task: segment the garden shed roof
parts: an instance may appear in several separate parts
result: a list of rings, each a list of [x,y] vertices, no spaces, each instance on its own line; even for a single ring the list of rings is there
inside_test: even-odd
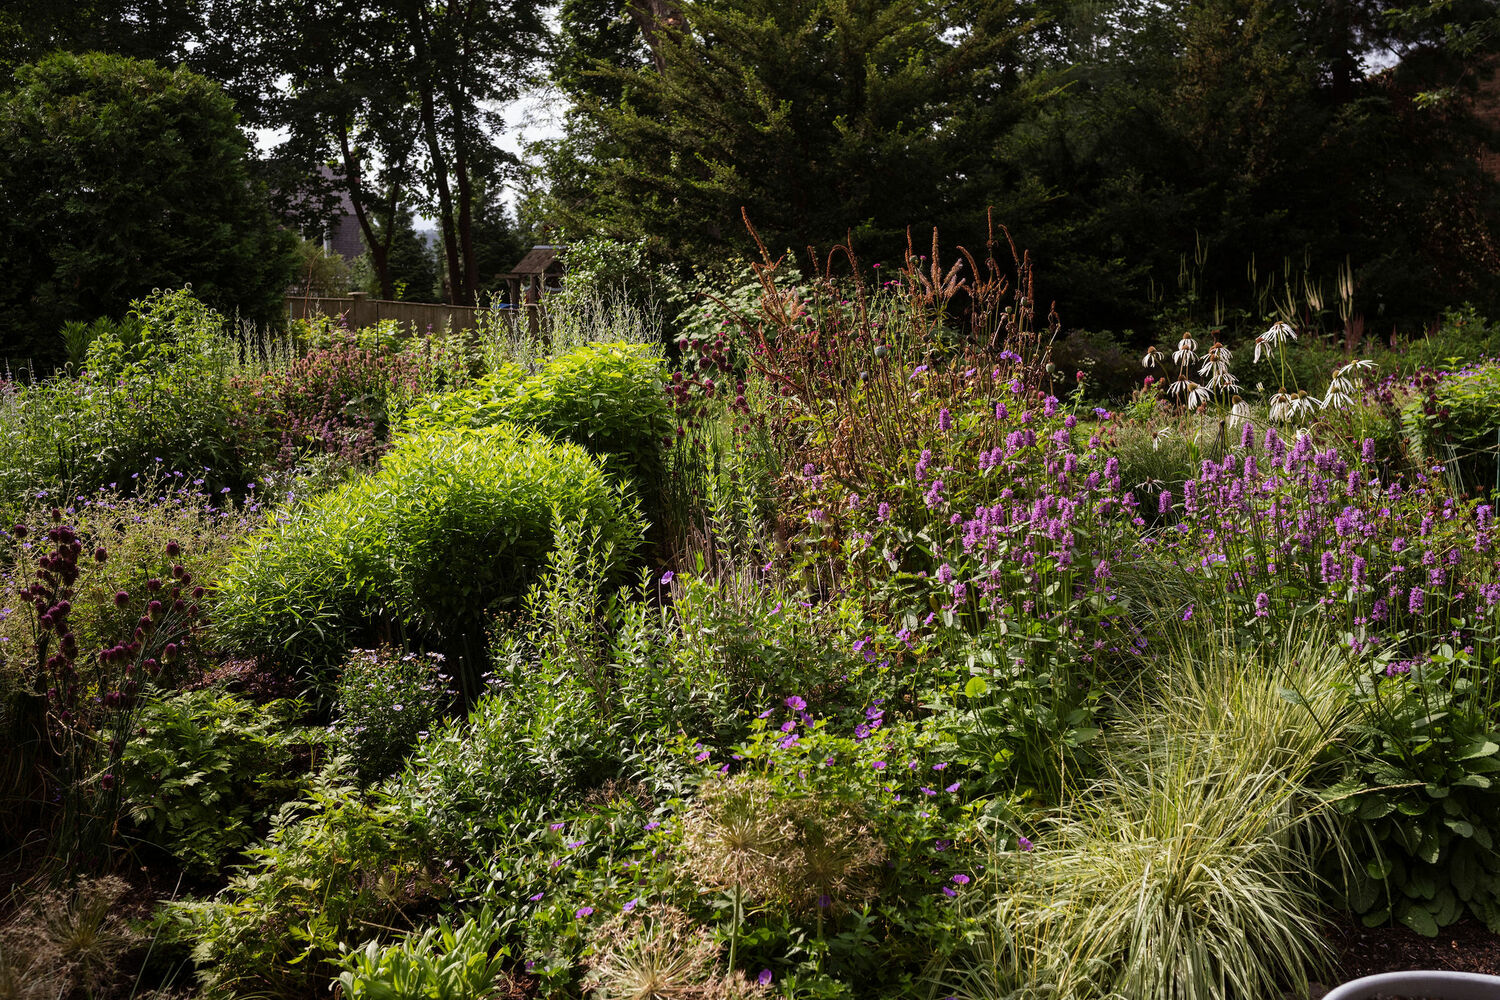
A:
[[[560,272],[563,266],[557,254],[561,247],[553,245],[535,245],[506,276],[527,277]]]

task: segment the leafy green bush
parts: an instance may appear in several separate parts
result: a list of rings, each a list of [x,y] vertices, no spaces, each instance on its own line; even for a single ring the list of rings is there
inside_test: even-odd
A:
[[[338,972],[338,958],[345,943],[366,938],[372,928],[399,926],[446,894],[446,881],[418,832],[407,823],[402,805],[377,789],[360,793],[337,761],[312,778],[306,799],[285,805],[274,817],[267,841],[247,851],[250,862],[215,899],[169,904],[164,917],[173,936],[190,946],[201,984],[214,995],[256,993],[286,997],[309,996],[324,990]]]
[[[138,715],[139,733],[129,742],[124,758],[124,806],[145,837],[170,852],[189,868],[199,873],[212,872],[257,837],[258,828],[283,802],[300,794],[304,784],[294,765],[300,751],[321,741],[317,731],[294,728],[301,706],[283,699],[259,706],[230,693],[208,688],[154,699]]]
[[[214,83],[180,65],[173,69],[100,51],[76,54],[58,51],[8,77],[0,101],[0,184],[7,197],[0,225],[0,314],[6,335],[0,352],[12,361],[57,361],[58,330],[66,320],[123,314],[133,300],[155,289],[192,285],[202,299],[253,322],[272,320],[284,309],[284,292],[293,276],[292,233],[270,210],[263,187],[252,179],[250,147],[231,100]]]
[[[505,366],[481,380],[473,389],[438,398],[414,412],[418,422],[477,427],[509,421],[582,446],[601,459],[608,470],[626,476],[647,499],[655,497],[672,428],[662,387],[661,362],[645,344],[583,344],[550,361],[529,377],[516,365]]]
[[[467,720],[458,720],[436,731],[413,752],[399,780],[416,818],[425,825],[439,850],[465,858],[486,853],[508,834],[507,812],[537,799],[557,804],[573,803],[619,773],[628,749],[623,723],[599,718],[590,692],[575,679],[564,676],[539,677],[532,673],[498,684],[495,691],[480,698]]]
[[[386,646],[374,650],[354,650],[344,664],[337,685],[333,734],[336,745],[351,759],[362,781],[367,783],[388,776],[398,770],[408,751],[443,717],[448,697],[444,676],[439,672],[442,655],[408,653]]]
[[[347,650],[373,642],[381,628],[474,659],[488,614],[517,605],[543,564],[553,540],[555,518],[600,526],[601,537],[613,545],[619,572],[638,546],[643,527],[636,506],[582,449],[501,425],[477,429],[437,430],[408,435],[390,452],[375,476],[286,511],[249,541],[227,568],[219,590],[217,619],[231,645],[283,662],[319,670],[339,661]]]
[[[1342,902],[1373,927],[1394,920],[1428,937],[1468,913],[1500,932],[1500,847],[1493,832],[1500,829],[1500,790],[1494,786],[1500,767],[1500,731],[1493,722],[1497,696],[1495,677],[1472,653],[1445,644],[1422,662],[1393,663],[1388,656],[1377,660],[1372,670],[1354,678],[1349,692],[1359,717],[1345,762],[1346,778],[1324,793],[1353,825],[1348,852],[1353,862],[1334,883]]]
[[[1402,425],[1414,453],[1444,465],[1446,474],[1457,492],[1483,493],[1500,488],[1500,402],[1500,362],[1492,361],[1465,365],[1452,372],[1421,372],[1414,379],[1408,396],[1401,407]]]
[[[152,473],[180,473],[203,481],[207,490],[240,489],[254,477],[260,443],[254,427],[236,419],[240,400],[232,379],[236,362],[233,347],[221,338],[225,320],[192,297],[190,291],[157,292],[134,306],[137,325],[120,325],[98,337],[89,346],[82,378],[58,377],[23,387],[0,401],[0,432],[10,445],[0,455],[0,503],[43,497],[61,503],[103,487],[137,492],[162,480]]]
[[[373,590],[378,574],[375,553],[381,541],[379,524],[369,513],[375,507],[373,481],[368,479],[310,499],[276,514],[270,524],[253,533],[230,560],[213,595],[215,625],[227,646],[262,657],[269,662],[320,670],[338,663],[349,649],[372,642],[380,609]]]

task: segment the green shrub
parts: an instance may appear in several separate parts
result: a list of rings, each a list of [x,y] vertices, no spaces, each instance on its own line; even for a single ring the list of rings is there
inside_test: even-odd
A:
[[[1358,719],[1344,763],[1345,779],[1325,793],[1352,825],[1347,850],[1352,862],[1333,883],[1339,901],[1373,927],[1394,920],[1428,937],[1470,913],[1493,930],[1500,930],[1500,847],[1493,832],[1500,830],[1500,794],[1494,786],[1500,770],[1500,732],[1493,722],[1497,693],[1494,671],[1472,653],[1444,644],[1420,662],[1394,662],[1386,655],[1353,677],[1348,691]]]
[[[138,716],[140,731],[129,743],[124,757],[124,806],[144,835],[195,872],[211,872],[257,837],[257,829],[283,802],[300,794],[304,783],[293,765],[301,749],[320,742],[316,731],[292,727],[302,707],[284,699],[260,706],[229,693],[210,688],[153,699]]]
[[[250,862],[215,899],[169,904],[165,916],[171,936],[190,946],[200,981],[210,995],[312,996],[325,990],[338,971],[338,959],[345,943],[367,938],[373,928],[411,925],[412,916],[446,894],[445,882],[419,833],[406,822],[403,805],[376,789],[360,794],[337,761],[312,779],[306,800],[287,804],[275,815],[267,841],[248,850]]]
[[[1416,454],[1443,464],[1448,479],[1457,492],[1485,493],[1500,487],[1500,415],[1500,362],[1490,361],[1462,366],[1451,373],[1419,373],[1401,409],[1402,424],[1410,447]]]
[[[179,472],[203,481],[208,490],[241,489],[253,476],[259,445],[254,427],[237,420],[240,398],[232,379],[236,362],[233,347],[221,338],[225,320],[192,297],[188,290],[158,293],[134,304],[134,322],[104,331],[89,345],[82,378],[56,377],[21,388],[0,400],[0,434],[8,443],[0,455],[0,503],[43,497],[61,503],[103,487],[138,492],[164,481],[153,473]]]
[[[443,657],[435,653],[420,655],[385,646],[378,649],[353,651],[345,662],[338,680],[335,702],[334,740],[341,751],[350,757],[362,781],[368,783],[395,773],[412,747],[441,719],[447,707],[446,678],[438,671]]]
[[[655,497],[672,428],[662,384],[661,362],[645,344],[584,344],[548,362],[529,378],[518,366],[506,365],[480,381],[473,389],[437,399],[415,411],[419,422],[478,427],[506,421],[541,431],[557,439],[576,443],[601,459],[607,469],[627,477],[647,499]]]
[[[286,663],[320,670],[339,661],[348,649],[373,643],[381,631],[439,647],[473,661],[489,614],[518,604],[545,561],[553,539],[555,518],[598,526],[623,569],[639,543],[643,525],[635,505],[582,449],[500,425],[480,429],[430,431],[408,435],[389,453],[375,476],[288,510],[254,536],[229,565],[219,591],[217,618],[230,645]]]
[[[538,799],[557,804],[575,803],[592,789],[619,775],[629,739],[620,722],[604,721],[595,711],[591,691],[567,676],[540,677],[533,671],[509,682],[499,682],[494,692],[481,697],[467,720],[458,720],[436,731],[411,755],[399,780],[414,817],[426,827],[440,851],[469,858],[487,853],[510,828],[501,818],[516,807]]]

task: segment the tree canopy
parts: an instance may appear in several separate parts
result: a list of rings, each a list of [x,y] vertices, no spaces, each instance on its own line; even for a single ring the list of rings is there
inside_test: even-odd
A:
[[[110,55],[56,53],[17,70],[15,87],[0,93],[0,330],[4,332],[7,357],[53,361],[57,329],[67,320],[123,315],[131,301],[154,290],[191,284],[199,297],[224,311],[260,320],[276,315],[293,268],[292,240],[268,211],[264,190],[251,180],[247,145],[231,103],[213,83],[184,68],[168,71],[144,61]]]

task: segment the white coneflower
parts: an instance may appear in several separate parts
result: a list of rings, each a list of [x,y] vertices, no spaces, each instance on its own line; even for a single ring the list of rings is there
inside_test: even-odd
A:
[[[1228,418],[1228,422],[1230,427],[1251,423],[1251,410],[1239,395],[1233,395]]]
[[[1173,362],[1180,365],[1196,363],[1198,359],[1196,354],[1197,346],[1196,341],[1188,334],[1184,334],[1179,343],[1177,351],[1173,355]]]
[[[1186,407],[1190,410],[1196,410],[1210,402],[1211,394],[1207,388],[1192,381],[1186,402]]]
[[[1258,336],[1255,341],[1254,363],[1259,363],[1263,356],[1269,360],[1274,354],[1272,348],[1287,341],[1297,339],[1294,329],[1288,324],[1284,322],[1277,322],[1266,331]]]
[[[1149,369],[1158,367],[1159,363],[1160,355],[1155,346],[1150,346],[1142,360],[1143,367]]]
[[[1290,396],[1285,391],[1281,391],[1271,397],[1269,412],[1269,419],[1274,423],[1282,423],[1289,419],[1292,412],[1291,405],[1292,401]]]
[[[1300,391],[1290,400],[1291,420],[1297,420],[1316,416],[1320,408],[1320,401],[1315,397],[1311,396],[1305,391]]]
[[[1352,395],[1354,388],[1350,380],[1336,373],[1331,380],[1321,404],[1324,409],[1344,410],[1352,406]]]
[[[1358,359],[1342,366],[1333,373],[1328,390],[1322,401],[1322,407],[1342,410],[1352,406],[1352,397],[1355,391],[1351,376],[1358,371],[1375,369],[1376,363],[1367,359]]]
[[[1174,432],[1171,427],[1163,426],[1155,431],[1152,436],[1152,445],[1153,451],[1160,450],[1163,440],[1173,436]]]
[[[1198,374],[1208,376],[1207,388],[1212,391],[1223,390],[1232,390],[1238,386],[1237,380],[1230,370],[1231,352],[1222,343],[1216,342],[1205,355],[1203,364]]]

